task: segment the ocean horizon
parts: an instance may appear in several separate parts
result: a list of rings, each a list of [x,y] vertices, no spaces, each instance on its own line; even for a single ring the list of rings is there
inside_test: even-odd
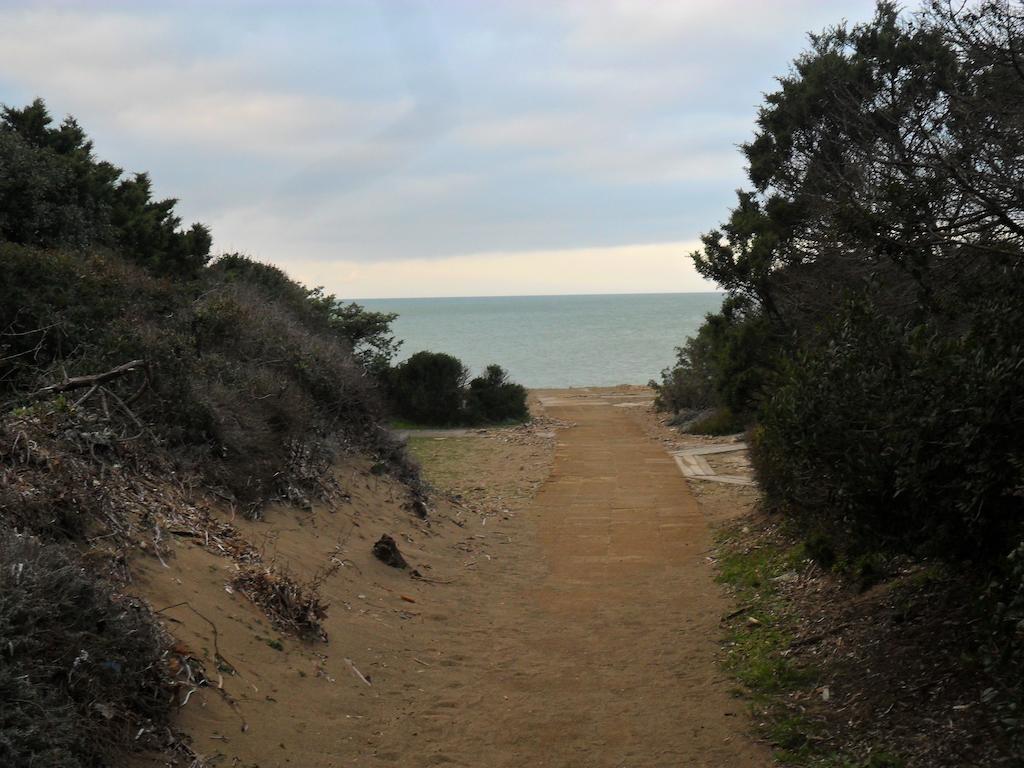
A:
[[[647,383],[673,362],[676,348],[697,330],[707,313],[719,310],[723,294],[719,292],[692,293],[600,294],[359,299],[355,302],[375,311],[398,313],[392,330],[403,342],[397,363],[422,350],[450,353],[464,362],[475,376],[492,362],[503,366],[513,380],[534,389]]]

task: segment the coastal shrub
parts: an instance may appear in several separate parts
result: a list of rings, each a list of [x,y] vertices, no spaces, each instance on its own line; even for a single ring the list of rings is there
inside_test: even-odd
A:
[[[675,413],[703,410],[715,406],[720,400],[717,388],[718,383],[712,357],[711,325],[706,319],[695,336],[688,338],[681,347],[676,348],[676,359],[673,366],[662,370],[660,382],[653,380],[648,384],[656,391],[655,407],[659,410]]]
[[[194,305],[195,346],[202,352],[195,365],[198,377],[194,385],[197,397],[212,416],[211,436],[215,439],[223,465],[216,474],[242,498],[255,499],[274,493],[296,441],[307,442],[340,431],[353,438],[372,434],[382,411],[375,388],[347,347],[326,329],[309,328],[287,307],[273,301],[262,290],[244,283],[232,283],[204,294]]]
[[[695,418],[684,430],[691,434],[719,436],[735,434],[743,431],[745,426],[743,420],[739,418],[727,407],[720,407],[707,415]]]
[[[474,379],[470,382],[466,400],[466,419],[472,423],[490,422],[494,423],[512,420],[523,420],[528,416],[527,391],[522,385],[508,381],[507,373],[499,365],[493,364],[487,367],[483,375]]]
[[[171,697],[163,667],[164,637],[149,611],[140,602],[115,597],[109,588],[59,547],[0,528],[0,675],[0,765],[52,768],[99,768],[132,747],[141,727],[161,726],[168,720]]]
[[[1024,523],[1024,450],[1018,438],[1024,426],[1024,347],[1012,329],[1024,326],[1024,307],[1013,288],[978,308],[955,334],[932,323],[910,326],[897,323],[864,303],[850,303],[835,319],[820,343],[802,352],[787,369],[782,382],[764,408],[754,445],[759,474],[769,499],[788,508],[854,549],[879,548],[992,562],[1002,557]]]
[[[416,353],[391,371],[389,379],[389,389],[395,410],[402,417],[419,423],[435,425],[452,425],[462,423],[465,411],[466,387],[469,372],[463,363],[451,355],[426,351]]]
[[[728,292],[721,314],[710,316],[663,381],[658,398],[668,407],[709,402],[755,423],[755,464],[770,503],[799,517],[809,533],[853,551],[835,554],[851,559],[876,549],[971,560],[979,574],[1001,565],[1024,520],[1019,439],[1024,399],[1020,327],[1024,327],[1024,198],[1019,181],[1024,164],[1024,81],[1014,53],[1024,42],[1024,17],[1006,4],[982,1],[956,7],[936,1],[911,14],[883,1],[866,24],[834,26],[818,34],[762,103],[753,139],[743,146],[751,189],[740,191],[724,223],[703,235],[701,248],[691,256],[698,271]]]
[[[424,351],[417,353],[390,371],[389,392],[393,410],[397,416],[422,425],[444,426],[492,424],[528,418],[527,391],[522,385],[509,381],[507,374],[501,366],[494,364],[487,366],[484,373],[468,382],[469,371],[461,361],[449,354]]]
[[[771,337],[771,326],[753,304],[745,298],[726,298],[720,312],[708,314],[696,334],[677,349],[675,365],[662,371],[660,382],[649,382],[657,394],[655,404],[658,409],[675,413],[689,412],[694,413],[710,409],[719,409],[718,421],[738,422],[740,429],[756,410],[773,367],[777,345]]]
[[[291,279],[279,268],[255,260],[243,254],[223,254],[210,266],[210,273],[227,284],[243,283],[256,287],[267,295],[271,301],[285,306],[304,324],[313,329],[333,334],[350,346],[354,357],[369,374],[382,379],[402,344],[394,338],[391,327],[398,314],[373,312],[356,303],[343,303],[320,287],[310,289]]]

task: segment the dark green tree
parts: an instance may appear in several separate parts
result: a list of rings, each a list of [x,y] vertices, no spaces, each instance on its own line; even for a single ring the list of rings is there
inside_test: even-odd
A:
[[[176,199],[153,200],[150,180],[145,173],[122,179],[122,169],[93,157],[93,145],[76,121],[69,117],[56,127],[43,101],[38,99],[22,109],[5,106],[0,113],[0,239],[24,245],[81,248],[104,246],[118,250],[153,271],[170,276],[191,278],[208,262],[212,240],[209,230],[200,223],[182,231],[180,218],[174,214]]]

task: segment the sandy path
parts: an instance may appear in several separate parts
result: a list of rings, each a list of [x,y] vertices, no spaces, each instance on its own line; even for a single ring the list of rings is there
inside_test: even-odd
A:
[[[224,674],[224,693],[198,688],[175,721],[210,764],[254,768],[315,768],[457,766],[472,768],[742,767],[770,765],[767,750],[749,741],[746,708],[716,667],[721,615],[730,611],[704,558],[711,545],[709,525],[670,454],[644,427],[642,408],[627,407],[633,391],[544,393],[547,415],[564,422],[553,435],[546,424],[533,427],[533,438],[510,430],[451,437],[421,437],[428,478],[464,496],[461,505],[449,505],[439,494],[432,520],[422,524],[402,506],[405,490],[390,478],[373,476],[365,465],[338,467],[338,477],[353,498],[339,510],[270,508],[261,523],[233,522],[243,533],[302,580],[343,556],[346,560],[322,584],[330,643],[305,643],[276,630],[252,602],[228,587],[237,565],[189,537],[173,537],[166,566],[152,558],[137,561],[133,586],[156,606],[173,606],[185,600],[219,629],[184,607],[167,612],[168,628],[212,672],[216,642],[238,674]],[[373,559],[370,546],[384,531],[395,536],[411,564],[432,578],[418,581]],[[168,765],[160,756],[138,758],[133,766]],[[353,666],[372,678],[372,686],[354,675]]]
[[[511,570],[485,590],[474,617],[451,641],[460,647],[460,674],[451,677],[452,693],[416,717],[425,762],[488,766],[616,767],[621,766],[768,766],[767,751],[749,740],[744,705],[728,694],[729,685],[714,665],[721,615],[729,611],[704,557],[711,544],[709,527],[673,460],[616,401],[578,394],[549,400],[547,414],[576,424],[558,432],[554,468],[524,516],[533,524]]]

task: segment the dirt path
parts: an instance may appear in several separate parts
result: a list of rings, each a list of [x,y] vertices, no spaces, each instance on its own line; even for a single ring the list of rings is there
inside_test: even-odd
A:
[[[518,567],[505,584],[497,583],[461,643],[463,663],[474,672],[444,704],[456,710],[447,718],[434,709],[446,728],[443,737],[428,736],[435,761],[484,766],[616,767],[621,766],[761,766],[769,764],[767,751],[747,739],[745,707],[728,693],[729,684],[714,666],[721,616],[728,611],[704,556],[711,545],[709,528],[674,461],[613,398],[547,392],[547,414],[575,424],[558,432],[553,470],[525,514],[534,529],[518,558],[535,559],[536,569]]]
[[[187,601],[220,629],[186,609],[167,613],[173,633],[213,670],[212,650],[216,643],[237,672],[223,677],[225,695],[201,688],[180,711],[178,726],[190,734],[195,750],[216,765],[313,768],[455,766],[470,768],[652,768],[740,768],[770,765],[767,750],[749,740],[746,707],[716,668],[721,616],[730,610],[705,559],[712,542],[708,524],[673,458],[643,427],[641,399],[628,391],[576,391],[539,393],[560,425],[418,438],[428,477],[462,496],[458,504],[439,503],[430,520],[421,524],[402,507],[403,488],[358,466],[339,469],[339,479],[352,494],[351,504],[337,511],[269,509],[264,522],[243,525],[243,533],[272,551],[298,577],[307,579],[330,562],[345,564],[322,581],[330,643],[305,644],[274,630],[253,604],[225,586],[236,566],[189,538],[177,539],[167,563],[142,562],[134,585],[157,606]],[[370,545],[382,532],[393,534],[411,564],[430,578],[418,581],[373,559]],[[167,765],[158,757],[135,765]]]

